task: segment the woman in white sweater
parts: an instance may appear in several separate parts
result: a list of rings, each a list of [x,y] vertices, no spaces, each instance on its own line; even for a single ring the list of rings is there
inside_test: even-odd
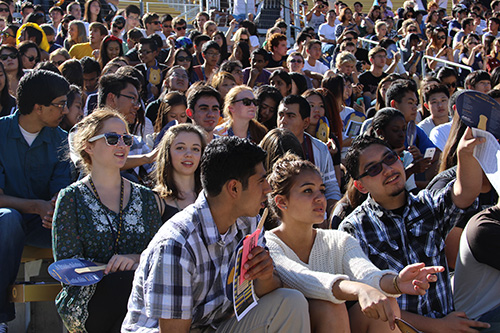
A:
[[[401,272],[381,271],[367,258],[356,240],[346,233],[334,230],[313,229],[313,225],[323,221],[326,207],[325,188],[318,170],[312,163],[300,159],[294,155],[288,154],[275,163],[268,179],[272,189],[269,200],[272,211],[282,221],[281,225],[266,234],[266,241],[277,270],[285,285],[300,291],[309,299],[312,330],[316,332],[331,332],[334,327],[336,332],[389,332],[395,328],[395,317],[400,317],[400,311],[395,298],[402,293],[418,295],[425,294],[430,282],[435,282],[437,278],[434,273],[443,271],[444,267],[427,267],[422,263],[407,266]],[[344,304],[346,300],[358,302],[348,309]]]

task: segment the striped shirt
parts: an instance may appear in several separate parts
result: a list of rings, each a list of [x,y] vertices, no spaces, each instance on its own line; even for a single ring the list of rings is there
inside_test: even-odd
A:
[[[438,279],[436,283],[431,283],[427,293],[422,296],[409,295],[403,294],[398,300],[401,309],[414,313],[433,318],[441,318],[453,311],[453,301],[451,287],[444,248],[446,236],[466,211],[455,206],[452,200],[452,189],[454,180],[441,191],[433,195],[427,190],[420,191],[417,196],[407,193],[407,203],[401,216],[392,211],[385,209],[375,202],[371,196],[348,216],[344,220],[338,228],[349,233],[358,239],[363,250],[374,264],[380,269],[389,269],[399,272],[407,265],[420,262],[425,262],[426,266],[435,265],[445,266],[445,271],[437,274]],[[471,208],[477,205],[477,200]]]
[[[164,224],[141,256],[140,264],[136,271],[132,292],[128,306],[128,312],[122,327],[122,332],[158,332],[159,319],[180,319],[191,320],[191,329],[211,326],[215,328],[222,322],[233,315],[233,304],[226,296],[225,291],[227,276],[231,268],[231,260],[239,242],[257,228],[257,217],[239,217],[224,235],[220,234],[213,219],[204,193],[202,191],[195,203],[177,214]]]

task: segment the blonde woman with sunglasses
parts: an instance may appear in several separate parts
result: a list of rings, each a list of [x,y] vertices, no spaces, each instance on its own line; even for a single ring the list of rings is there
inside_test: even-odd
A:
[[[88,173],[85,178],[60,191],[56,204],[53,222],[53,248],[55,260],[74,258],[82,258],[90,261],[107,265],[104,278],[95,285],[81,287],[65,285],[56,300],[57,309],[68,331],[73,332],[113,332],[118,331],[126,314],[128,298],[131,290],[134,271],[139,264],[140,254],[146,247],[161,225],[158,197],[150,190],[144,187],[130,182],[121,177],[120,170],[125,164],[133,139],[129,133],[127,124],[123,116],[113,111],[100,109],[95,111],[80,122],[74,140],[74,147],[82,166]]]

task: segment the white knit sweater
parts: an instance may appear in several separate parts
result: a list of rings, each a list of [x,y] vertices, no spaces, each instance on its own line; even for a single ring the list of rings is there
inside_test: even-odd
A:
[[[266,243],[279,274],[284,283],[290,287],[301,291],[307,298],[324,300],[339,304],[345,302],[334,297],[332,289],[335,282],[340,279],[351,280],[364,283],[373,287],[390,297],[398,297],[400,294],[389,294],[381,290],[379,283],[382,276],[386,274],[398,274],[389,270],[379,270],[365,255],[356,239],[343,231],[318,229],[310,255],[308,264],[301,261],[294,251],[287,246],[281,239],[271,232],[266,233]]]

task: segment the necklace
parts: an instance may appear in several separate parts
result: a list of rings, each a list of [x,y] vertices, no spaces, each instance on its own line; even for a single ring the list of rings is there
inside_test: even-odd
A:
[[[121,234],[122,227],[123,223],[123,207],[124,189],[124,185],[123,178],[121,178],[120,200],[120,204],[118,216],[118,227],[116,232],[107,213],[104,211],[109,227],[115,239],[114,246],[113,244],[114,253],[117,254],[118,252],[118,245]],[[98,193],[91,177],[89,177],[89,182],[94,193],[98,201],[103,205],[103,204]]]

